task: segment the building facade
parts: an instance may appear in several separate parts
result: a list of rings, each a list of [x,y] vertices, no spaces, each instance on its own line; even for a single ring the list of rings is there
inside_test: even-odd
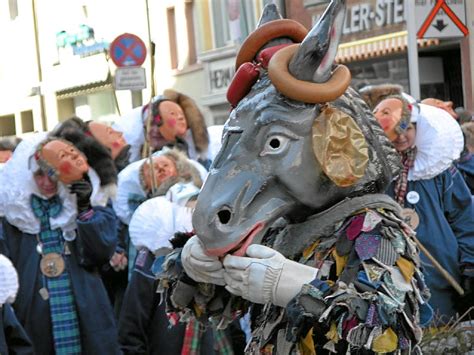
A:
[[[357,89],[369,84],[397,83],[403,86],[406,92],[410,92],[407,47],[408,42],[406,16],[407,0],[347,0],[347,9],[342,39],[336,60],[348,66],[353,74],[352,85]],[[445,100],[452,100],[455,106],[473,110],[471,51],[472,34],[462,38],[434,38],[417,40],[418,49],[420,98],[434,97]],[[318,21],[329,1],[320,0],[287,0],[286,5],[287,17],[299,21],[308,28]],[[456,3],[466,3],[466,25],[471,26],[473,2],[456,0]],[[448,4],[454,3],[447,0]]]
[[[0,38],[8,55],[0,56],[0,136],[24,135],[34,131],[51,130],[58,123],[74,115],[84,119],[111,122],[134,107],[144,104],[167,88],[172,88],[193,98],[202,109],[208,125],[224,123],[231,108],[226,99],[226,92],[234,74],[235,57],[242,42],[256,26],[264,6],[271,2],[278,5],[284,17],[299,21],[309,29],[322,14],[328,3],[324,0],[120,0],[0,0]],[[407,50],[406,0],[347,0],[347,10],[343,36],[336,61],[346,64],[353,74],[353,85],[356,89],[369,84],[389,82],[401,84],[409,92],[409,78]],[[421,98],[434,97],[453,100],[456,106],[474,109],[472,84],[474,75],[471,50],[474,46],[473,36],[469,35],[463,38],[418,40],[419,75]],[[146,71],[146,88],[139,90],[114,90],[114,79],[117,69],[110,59],[108,50],[111,42],[122,33],[133,33],[145,42],[148,52],[146,59],[142,66]],[[466,23],[471,33],[474,16],[474,2],[460,0],[466,4]]]

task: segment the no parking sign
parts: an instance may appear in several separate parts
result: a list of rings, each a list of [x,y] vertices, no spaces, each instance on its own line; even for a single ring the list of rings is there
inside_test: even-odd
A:
[[[138,36],[128,33],[124,33],[113,40],[110,46],[109,50],[110,56],[115,65],[118,67],[141,66],[145,60],[147,51],[144,43]]]
[[[129,33],[125,33],[115,38],[110,45],[109,51],[110,57],[116,66],[118,67],[115,73],[114,85],[116,90],[140,90],[146,88],[146,74],[145,69],[140,67],[144,63],[146,56],[146,48],[144,42],[137,36]]]

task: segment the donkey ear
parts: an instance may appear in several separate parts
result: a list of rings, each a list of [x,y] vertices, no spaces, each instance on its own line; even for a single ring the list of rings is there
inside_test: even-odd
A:
[[[275,4],[271,3],[272,4],[267,4],[264,8],[261,16],[257,25],[257,28],[261,27],[262,25],[271,21],[276,20],[282,19],[282,17],[277,6]]]
[[[326,105],[313,123],[312,131],[313,151],[324,173],[339,187],[348,187],[353,185],[364,176],[369,160],[369,149],[364,135],[359,127],[353,118],[347,114],[335,108]]]
[[[342,32],[345,15],[345,0],[332,0],[330,4],[318,22],[307,35],[301,44],[299,49],[294,55],[289,65],[289,71],[296,79],[318,83],[326,82],[331,74],[331,68],[333,64]]]

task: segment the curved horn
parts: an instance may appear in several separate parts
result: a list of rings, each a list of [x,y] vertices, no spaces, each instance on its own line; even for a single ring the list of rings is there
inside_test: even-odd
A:
[[[343,27],[345,15],[345,0],[332,0],[330,4],[318,22],[307,35],[301,44],[300,48],[290,61],[289,68],[290,73],[296,78],[300,80],[318,83],[326,82],[331,75],[331,68],[335,58]]]

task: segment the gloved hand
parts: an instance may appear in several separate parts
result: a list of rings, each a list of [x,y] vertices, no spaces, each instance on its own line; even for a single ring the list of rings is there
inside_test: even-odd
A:
[[[266,246],[254,244],[249,246],[246,253],[249,257],[240,257],[228,255],[224,258],[223,262],[225,270],[224,277],[226,284],[226,289],[233,294],[240,296],[252,302],[261,304],[270,303],[278,306],[285,307],[289,302],[293,298],[299,293],[303,285],[310,282],[316,278],[318,269],[295,262],[285,258],[282,254]]]
[[[189,276],[197,282],[210,283],[218,285],[225,285],[224,278],[224,272],[223,265],[216,256],[209,256],[206,254],[201,242],[197,236],[193,236],[187,241],[182,250],[181,255],[181,259],[184,269],[188,276]]]
[[[72,194],[76,194],[77,202],[77,208],[79,214],[90,209],[91,207],[90,201],[90,197],[92,193],[92,186],[88,178],[73,183],[69,185],[69,189]]]

